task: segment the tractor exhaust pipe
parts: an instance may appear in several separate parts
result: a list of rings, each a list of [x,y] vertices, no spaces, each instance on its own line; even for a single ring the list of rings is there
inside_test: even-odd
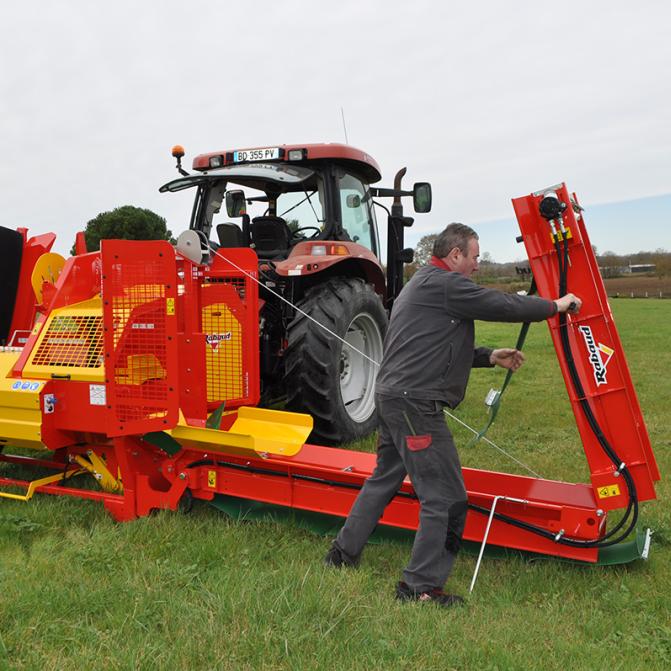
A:
[[[391,213],[388,219],[387,246],[387,292],[385,304],[387,309],[391,310],[394,301],[403,287],[403,267],[405,263],[412,263],[415,252],[410,248],[404,250],[404,228],[413,224],[414,218],[404,216],[402,203],[400,194],[395,194],[391,208]],[[408,169],[404,167],[397,172],[394,181],[394,190],[400,192],[402,180]]]

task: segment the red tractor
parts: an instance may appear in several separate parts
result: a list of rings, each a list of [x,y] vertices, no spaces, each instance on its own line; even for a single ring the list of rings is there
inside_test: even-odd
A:
[[[162,186],[160,192],[196,189],[189,233],[198,242],[204,259],[215,249],[253,247],[259,259],[262,404],[269,405],[286,398],[286,408],[314,416],[313,439],[332,445],[357,440],[375,430],[374,384],[387,323],[387,315],[403,284],[403,264],[413,261],[413,249],[404,249],[404,228],[413,224],[413,218],[404,216],[400,197],[412,195],[415,212],[430,212],[431,188],[429,183],[416,183],[410,192],[400,189],[405,168],[397,173],[393,190],[370,187],[382,178],[376,161],[362,150],[341,144],[305,144],[222,151],[195,156],[192,175],[181,168],[182,147],[172,149],[182,176]],[[383,269],[374,204],[384,208],[388,215],[386,277]],[[390,210],[373,199],[380,197],[394,197]],[[212,229],[216,231],[218,243],[209,242]],[[321,326],[345,340],[344,344]]]

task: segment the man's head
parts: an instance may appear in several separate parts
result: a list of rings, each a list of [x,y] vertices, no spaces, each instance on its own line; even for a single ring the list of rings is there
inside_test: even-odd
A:
[[[443,260],[453,271],[458,272],[468,277],[478,269],[479,246],[477,233],[470,227],[460,223],[451,223],[439,235],[434,244],[433,255]]]

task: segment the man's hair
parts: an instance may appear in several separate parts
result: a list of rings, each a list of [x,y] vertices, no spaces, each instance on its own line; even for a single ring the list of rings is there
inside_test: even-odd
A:
[[[438,236],[434,243],[433,250],[433,255],[439,258],[444,258],[455,248],[459,248],[463,254],[468,254],[468,244],[470,239],[478,239],[478,235],[473,229],[466,225],[459,223],[450,223]]]

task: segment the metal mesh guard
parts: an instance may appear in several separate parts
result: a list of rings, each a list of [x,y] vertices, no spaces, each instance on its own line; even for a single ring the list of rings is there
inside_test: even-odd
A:
[[[237,278],[203,286],[202,326],[206,340],[205,347],[208,402],[226,401],[230,404],[243,399],[248,393],[244,360],[244,343],[246,337],[255,337],[254,333],[248,334],[246,326],[247,308],[244,298],[244,278]]]
[[[46,328],[46,332],[31,359],[32,366],[92,368],[102,367],[103,359],[102,315],[79,315],[57,314],[52,317]]]
[[[107,371],[110,399],[116,425],[114,431],[119,434],[162,427],[172,411],[176,416],[176,405],[174,392],[176,369],[176,333],[174,311],[175,281],[174,253],[167,243],[114,241],[112,245],[103,245],[103,294],[108,362]]]

